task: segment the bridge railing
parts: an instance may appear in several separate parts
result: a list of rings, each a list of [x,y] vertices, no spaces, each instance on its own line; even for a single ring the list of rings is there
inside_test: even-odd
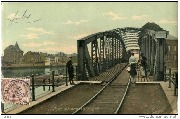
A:
[[[19,77],[16,79],[25,79],[29,78],[30,80],[30,88],[31,96],[30,96],[32,101],[37,101],[35,100],[41,97],[46,94],[46,93],[50,91],[55,92],[56,87],[58,87],[64,85],[68,86],[68,79],[69,77],[67,72],[67,68],[66,67],[62,69],[57,71],[56,74],[54,70],[50,72],[52,73],[48,75],[44,73],[36,74],[32,74],[31,76]],[[14,104],[5,103],[5,104],[1,102],[1,110],[2,112],[9,111],[13,109],[17,108],[22,105]],[[74,80],[76,80],[77,76],[77,66],[73,66],[75,67],[75,69],[74,76],[75,74]],[[45,87],[48,87],[48,90],[46,90],[47,88]],[[8,77],[3,77],[6,78]]]
[[[173,87],[171,86],[173,83],[174,87],[174,96],[177,96],[178,92],[177,94],[178,90],[178,72],[172,72],[172,68],[169,68],[169,72],[170,73],[166,74],[166,80],[164,80],[169,82],[169,84],[168,88],[169,88]]]

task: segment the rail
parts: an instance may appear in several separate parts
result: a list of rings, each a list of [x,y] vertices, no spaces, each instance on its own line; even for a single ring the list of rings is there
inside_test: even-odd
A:
[[[118,76],[124,69],[127,65],[125,65],[123,69],[117,72],[106,84],[102,87],[100,91],[99,91],[91,98],[84,104],[74,112],[71,114],[77,114],[79,112],[87,105],[91,102],[98,96],[102,93],[105,88],[109,86],[109,84],[111,84]],[[120,106],[119,104],[115,112],[117,114],[118,111],[124,99],[123,97],[120,102]],[[129,81],[128,84],[126,88],[126,90],[123,96],[124,98],[125,96],[129,86]]]
[[[169,85],[168,88],[171,88],[171,84],[175,85],[174,86],[174,96],[177,96],[178,88],[178,72],[174,72],[172,75],[172,70],[173,69],[169,68],[169,72],[168,77],[166,73],[166,80],[164,81],[168,80],[169,81]]]
[[[121,107],[126,95],[127,95],[127,92],[129,88],[130,82],[130,78],[126,88],[125,92],[122,99],[121,100],[121,101],[119,105],[114,114],[117,114],[118,112]]]

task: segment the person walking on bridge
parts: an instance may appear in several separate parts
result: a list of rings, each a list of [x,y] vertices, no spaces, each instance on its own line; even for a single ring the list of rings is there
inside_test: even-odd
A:
[[[74,69],[72,59],[72,57],[69,57],[69,61],[66,63],[67,71],[68,69],[69,79],[70,85],[73,85],[74,84],[73,80],[74,76]]]
[[[147,58],[143,55],[145,54],[141,53],[141,65],[143,69],[144,73],[144,77],[143,75],[142,78],[146,78],[147,80]]]
[[[131,57],[129,58],[130,72],[129,70],[130,76],[130,78],[132,83],[136,83],[135,76],[137,75],[136,66],[137,62],[136,61],[136,56],[135,58],[134,53],[131,53]]]

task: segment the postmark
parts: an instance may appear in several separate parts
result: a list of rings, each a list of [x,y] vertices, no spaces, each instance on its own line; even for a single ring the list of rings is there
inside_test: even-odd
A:
[[[28,104],[30,100],[30,79],[16,79],[8,78],[4,78],[1,80],[1,84],[2,98],[2,102],[5,103],[22,104]]]

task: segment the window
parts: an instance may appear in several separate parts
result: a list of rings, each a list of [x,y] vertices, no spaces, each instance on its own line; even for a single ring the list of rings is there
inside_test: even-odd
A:
[[[168,46],[168,50],[169,52],[171,47],[169,46]]]
[[[176,46],[174,46],[174,51],[176,51]]]

